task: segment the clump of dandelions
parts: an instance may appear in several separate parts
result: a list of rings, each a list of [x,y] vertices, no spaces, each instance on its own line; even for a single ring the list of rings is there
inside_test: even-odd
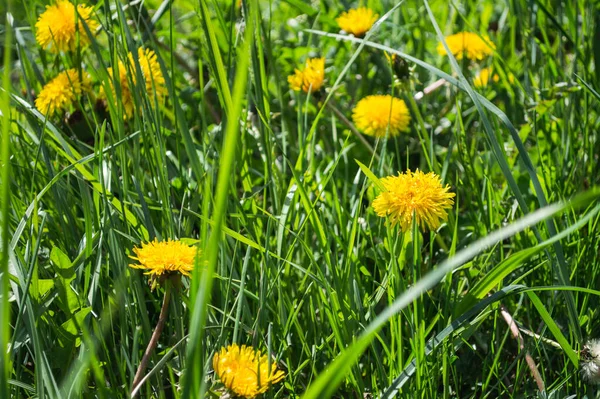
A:
[[[580,352],[580,371],[583,379],[590,384],[600,384],[600,340],[596,339],[588,340]]]

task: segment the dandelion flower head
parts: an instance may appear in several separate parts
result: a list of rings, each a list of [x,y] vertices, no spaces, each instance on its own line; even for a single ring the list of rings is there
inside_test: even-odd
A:
[[[267,391],[270,386],[280,381],[285,377],[285,373],[277,368],[273,362],[269,373],[269,360],[267,355],[262,355],[261,352],[245,345],[240,346],[234,344],[227,347],[222,348],[221,351],[216,353],[213,358],[213,368],[223,384],[232,392],[236,395],[244,398],[251,399]]]
[[[494,83],[499,81],[499,76],[493,73],[492,67],[488,67],[480,70],[479,72],[473,80],[474,87],[478,88],[482,88],[487,87],[488,83],[489,83],[491,79]]]
[[[441,225],[442,221],[446,221],[448,216],[447,211],[454,203],[453,198],[455,194],[449,192],[450,186],[443,187],[440,178],[432,172],[426,174],[417,169],[416,173],[409,170],[408,172],[380,179],[386,191],[381,192],[371,204],[378,216],[388,217],[392,226],[400,224],[402,231],[405,232],[411,229],[414,217],[417,225],[423,229],[435,230]]]
[[[591,384],[600,384],[600,340],[595,339],[588,341],[580,352],[580,365],[581,369],[580,371],[584,380]]]
[[[487,37],[482,38],[477,34],[469,32],[462,32],[446,37],[445,40],[447,45],[453,55],[460,61],[464,56],[471,60],[482,60],[487,56],[492,55],[495,47]],[[446,53],[443,43],[440,42],[437,47],[437,52],[441,55],[445,55]]]
[[[377,20],[378,16],[371,9],[364,7],[358,7],[360,8],[350,10],[341,14],[336,20],[341,29],[348,33],[352,34],[357,37],[362,37],[372,26]]]
[[[40,15],[36,24],[36,39],[42,48],[48,48],[52,52],[57,53],[61,51],[75,51],[77,44],[77,31],[79,35],[79,45],[86,46],[91,43],[84,26],[84,21],[92,34],[98,26],[98,22],[92,18],[93,7],[80,4],[77,7],[77,16],[75,10],[75,6],[70,2],[66,0],[58,0],[56,4],[48,6],[44,12]]]
[[[395,136],[402,132],[409,131],[409,126],[411,118],[407,106],[403,100],[387,95],[371,95],[360,100],[354,108],[352,117],[354,122],[358,129],[368,135],[376,137],[384,137],[389,130],[390,136]]]
[[[498,74],[493,72],[493,67],[488,67],[480,70],[473,80],[473,86],[477,88],[486,88],[490,81],[495,83],[499,82],[500,78]],[[513,74],[509,72],[507,75],[508,82],[512,84],[514,83],[515,78]]]
[[[129,267],[146,270],[145,274],[150,275],[153,280],[159,278],[178,273],[182,275],[189,276],[194,267],[196,257],[199,253],[198,247],[190,246],[178,240],[159,241],[157,239],[147,243],[143,243],[141,247],[137,247],[133,249],[135,256],[129,256],[138,262],[138,264],[131,264]]]
[[[46,84],[42,89],[35,101],[36,108],[42,113],[46,115],[53,115],[58,111],[66,111],[76,103],[77,99],[83,92],[87,92],[91,90],[91,82],[88,74],[84,72],[80,73],[77,69],[70,69],[60,73],[53,79]]]
[[[139,48],[137,54],[146,92],[147,92],[151,99],[150,104],[154,107],[154,92],[156,95],[156,99],[160,102],[166,96],[167,92],[165,80],[157,60],[155,52],[149,49]],[[118,65],[118,78],[120,89],[120,98],[123,109],[123,113],[124,119],[130,119],[133,115],[136,109],[134,94],[132,92],[128,78],[128,73],[127,66],[123,62],[119,60]],[[136,63],[132,53],[130,51],[128,58],[130,70],[129,70],[132,82],[135,86],[137,80],[136,78],[137,74]],[[111,79],[110,83],[113,96],[115,99],[117,94],[113,81],[115,72],[113,68],[108,68],[108,72]]]
[[[325,63],[325,58],[313,58],[307,60],[305,67],[303,70],[296,69],[294,74],[288,76],[288,82],[292,90],[298,91],[302,90],[307,93],[319,91],[323,84],[325,75],[324,71]]]

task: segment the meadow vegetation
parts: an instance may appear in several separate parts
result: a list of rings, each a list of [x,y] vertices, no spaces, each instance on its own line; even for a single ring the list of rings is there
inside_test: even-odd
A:
[[[400,0],[4,0],[0,5],[0,46],[2,53],[0,180],[0,398],[358,398],[590,398],[599,396],[600,350],[592,339],[600,337],[599,313],[600,129],[600,4],[589,0]]]

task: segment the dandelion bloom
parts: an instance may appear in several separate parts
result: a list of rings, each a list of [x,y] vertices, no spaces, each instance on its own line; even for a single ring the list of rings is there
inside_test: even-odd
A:
[[[178,273],[182,275],[189,276],[194,267],[196,257],[199,252],[198,248],[194,246],[190,246],[178,240],[159,241],[155,239],[154,241],[146,243],[141,246],[133,249],[136,256],[129,256],[140,263],[129,265],[133,268],[146,270],[145,274],[150,275],[153,281],[165,277]]]
[[[269,373],[269,360],[267,355],[262,355],[261,352],[245,345],[240,346],[235,344],[222,348],[220,352],[216,353],[213,358],[213,368],[223,384],[232,392],[236,395],[245,398],[251,399],[267,391],[270,385],[279,382],[285,377],[285,373],[281,370],[277,370],[276,364],[271,364],[271,369]]]
[[[487,87],[488,83],[489,83],[490,79],[494,82],[499,82],[499,76],[493,73],[492,67],[488,67],[480,70],[476,77],[473,80],[473,85],[477,88],[482,88]]]
[[[432,172],[426,174],[418,170],[414,173],[410,170],[397,176],[390,176],[380,180],[386,190],[381,192],[371,204],[378,216],[388,217],[392,226],[399,223],[403,232],[410,231],[414,215],[417,225],[423,229],[427,227],[431,230],[435,230],[440,226],[442,221],[447,221],[447,211],[454,203],[453,198],[455,194],[449,192],[450,186],[443,187],[439,177]]]
[[[446,37],[445,40],[451,52],[458,60],[462,59],[464,55],[471,60],[482,60],[487,56],[492,55],[495,47],[487,37],[482,38],[478,35],[470,32],[462,32]],[[439,43],[437,47],[437,52],[441,55],[445,55],[446,53],[443,43]]]
[[[89,75],[82,71],[81,76],[78,70],[74,69],[70,69],[60,73],[53,79],[44,86],[35,101],[36,108],[42,113],[48,115],[52,115],[59,111],[65,111],[75,104],[78,97],[83,93],[91,89],[91,83]]]
[[[303,70],[296,69],[294,74],[288,76],[288,82],[293,90],[297,91],[302,90],[307,93],[319,91],[322,86],[324,81],[324,72],[325,58],[313,58],[307,60],[305,67]]]
[[[370,29],[379,16],[370,9],[365,7],[360,7],[356,9],[352,9],[347,12],[343,12],[336,20],[341,29],[348,33],[352,34],[357,37],[362,37]]]
[[[487,86],[490,81],[495,82],[499,82],[500,78],[498,74],[493,73],[493,67],[488,67],[480,70],[479,72],[473,80],[473,85],[477,88],[483,88],[487,87]],[[514,76],[512,73],[508,73],[508,82],[512,84],[514,81]]]
[[[371,95],[360,100],[354,108],[352,117],[355,125],[366,134],[375,137],[384,137],[389,130],[390,135],[395,136],[402,132],[409,131],[409,125],[411,118],[407,106],[403,100],[387,95]]]
[[[90,32],[94,32],[98,26],[98,22],[92,18],[93,7],[80,4],[77,7],[77,17],[74,4],[66,0],[58,0],[55,5],[47,6],[45,11],[40,15],[36,24],[36,39],[40,46],[45,49],[49,47],[49,50],[55,53],[62,51],[75,51],[77,44],[77,31],[79,34],[79,42],[81,46],[85,46],[89,44],[90,40],[85,29],[83,22],[88,26]]]
[[[156,54],[153,50],[138,48],[138,58],[146,92],[151,98],[150,104],[154,106],[154,99],[153,94],[155,93],[159,102],[166,96],[167,92],[165,81],[158,63]],[[129,119],[133,116],[136,106],[134,102],[135,98],[131,90],[130,83],[128,79],[128,72],[134,86],[137,80],[136,78],[137,74],[136,63],[131,51],[128,56],[130,70],[128,71],[126,64],[119,60],[118,65],[118,78],[120,89],[120,98],[123,109],[124,119]],[[116,99],[116,91],[113,81],[115,72],[113,68],[108,68],[108,72],[111,79],[110,83],[113,95]]]

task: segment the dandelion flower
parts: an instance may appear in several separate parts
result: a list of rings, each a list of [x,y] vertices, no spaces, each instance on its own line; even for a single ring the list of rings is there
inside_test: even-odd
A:
[[[129,119],[133,116],[134,110],[134,105],[133,96],[130,90],[129,85],[127,72],[125,64],[119,60],[117,69],[120,93],[120,103],[123,109],[123,119]],[[113,96],[116,100],[117,94],[114,84],[115,74],[115,69],[111,67],[107,69],[110,79],[110,85]],[[102,88],[103,97],[107,97],[106,96]]]
[[[70,69],[60,73],[53,79],[44,86],[35,101],[36,108],[42,113],[46,115],[53,115],[58,111],[65,111],[75,104],[78,97],[83,93],[91,89],[91,83],[89,75],[83,71],[80,76],[79,70]]]
[[[409,131],[409,125],[411,118],[407,106],[403,100],[387,95],[372,95],[364,98],[359,101],[353,111],[352,117],[355,124],[361,131],[368,135],[376,137],[384,137],[389,130],[390,136],[395,136],[402,132]]]
[[[75,51],[77,44],[77,31],[79,34],[79,43],[82,47],[88,45],[90,41],[84,26],[84,22],[89,27],[90,32],[94,32],[98,26],[98,22],[92,18],[93,7],[80,4],[77,7],[77,15],[73,4],[66,0],[58,0],[55,5],[47,6],[45,11],[40,16],[36,24],[36,39],[42,48],[48,48],[52,52],[57,53],[61,51]]]
[[[270,385],[274,384],[280,381],[285,377],[285,373],[277,368],[275,364],[271,364],[271,369],[269,373],[269,360],[267,355],[262,355],[261,352],[245,345],[240,346],[234,344],[227,347],[222,348],[220,352],[216,353],[213,358],[213,368],[223,384],[236,395],[244,398],[251,399],[267,391]]]
[[[347,12],[343,12],[336,20],[341,29],[348,33],[352,34],[357,37],[362,37],[370,29],[379,16],[370,9],[365,7],[360,7],[356,9],[352,9]]]
[[[288,82],[293,90],[297,91],[302,90],[307,93],[319,91],[323,84],[324,78],[324,72],[325,58],[313,58],[307,60],[305,67],[303,70],[296,69],[294,74],[288,76]]]
[[[133,259],[138,261],[138,264],[131,264],[130,267],[137,269],[143,269],[147,271],[144,274],[150,275],[153,287],[156,285],[156,281],[165,279],[174,274],[181,274],[189,277],[191,272],[194,268],[195,260],[199,252],[198,248],[194,246],[190,246],[178,240],[158,241],[156,238],[154,241],[146,243],[141,246],[133,249],[135,256],[129,256]]]
[[[580,371],[584,380],[592,384],[600,384],[600,340],[595,339],[588,341],[580,352],[580,365],[581,369]]]
[[[138,48],[138,58],[146,92],[151,98],[150,104],[154,106],[154,99],[153,94],[155,93],[156,97],[159,102],[166,96],[167,92],[165,81],[158,63],[156,54],[153,50]],[[119,60],[118,65],[118,78],[120,89],[120,98],[123,109],[124,119],[129,119],[133,116],[136,106],[134,102],[135,98],[132,92],[128,78],[128,72],[134,85],[136,84],[136,78],[137,74],[136,63],[132,53],[130,51],[128,58],[130,70],[128,71],[126,64]],[[108,72],[111,79],[110,83],[113,96],[116,98],[116,91],[113,82],[115,72],[113,68],[108,68]]]
[[[499,76],[493,73],[492,67],[488,67],[480,70],[476,77],[473,80],[473,85],[477,88],[483,88],[487,87],[488,83],[489,83],[490,79],[494,82],[499,82]]]
[[[443,221],[447,220],[447,210],[454,204],[453,198],[455,194],[449,192],[450,186],[443,187],[439,177],[432,172],[426,174],[418,170],[414,173],[410,170],[405,173],[401,173],[397,176],[392,176],[380,179],[386,191],[381,192],[373,202],[372,206],[379,217],[388,217],[392,226],[399,223],[403,232],[410,231],[414,216],[417,225],[423,229],[427,227],[431,230],[437,229]]]
[[[483,40],[479,35],[469,32],[462,32],[446,37],[445,40],[447,45],[453,55],[460,61],[465,55],[469,60],[482,60],[487,56],[492,55],[495,47],[486,36]],[[442,43],[439,43],[437,47],[437,52],[441,55],[447,54]]]
[[[493,67],[488,67],[480,70],[479,72],[473,80],[473,85],[477,88],[483,88],[487,87],[487,86],[490,81],[495,82],[499,82],[500,78],[498,74],[493,73]],[[507,78],[509,83],[514,83],[514,75],[509,72]]]

